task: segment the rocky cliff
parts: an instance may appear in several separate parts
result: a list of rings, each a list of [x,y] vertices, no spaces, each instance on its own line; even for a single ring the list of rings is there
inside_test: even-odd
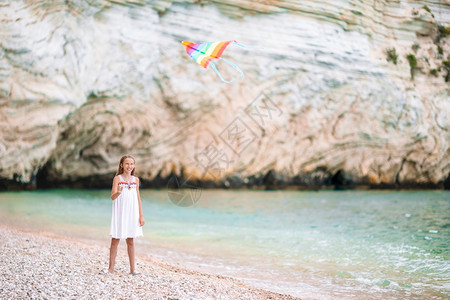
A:
[[[303,1],[213,1],[71,0],[61,1],[22,0],[0,2],[0,179],[0,188],[64,186],[109,187],[121,155],[129,153],[136,157],[138,174],[148,186],[164,186],[173,174],[197,184],[202,183],[210,186],[321,187],[325,186],[344,187],[360,186],[381,187],[448,187],[450,168],[450,99],[449,95],[450,43],[450,1],[375,0]],[[243,70],[245,77],[230,84],[223,83],[210,68],[204,69],[190,58],[181,44],[182,40],[197,42],[232,40],[265,49],[248,49],[230,45],[222,55]],[[219,61],[216,65],[226,79],[238,75],[228,65]]]

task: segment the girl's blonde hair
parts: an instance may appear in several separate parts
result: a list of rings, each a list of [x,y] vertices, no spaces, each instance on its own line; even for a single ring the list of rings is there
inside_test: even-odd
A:
[[[118,169],[115,175],[116,176],[122,174],[124,171],[122,164],[126,158],[131,158],[135,164],[135,158],[133,156],[129,155],[123,155],[120,160]],[[131,175],[134,175],[135,171],[135,167],[134,167],[131,173]]]

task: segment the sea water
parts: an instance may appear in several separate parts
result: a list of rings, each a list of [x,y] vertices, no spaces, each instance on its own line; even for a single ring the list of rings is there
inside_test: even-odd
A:
[[[204,190],[195,205],[188,207],[175,206],[169,199],[168,190],[140,190],[145,218],[144,237],[136,241],[138,254],[153,256],[200,271],[235,277],[251,285],[304,298],[325,299],[341,298],[346,299],[441,299],[450,298],[450,192],[446,191],[341,191],[306,192],[302,191],[248,191]],[[0,223],[74,237],[99,241],[107,245],[112,204],[107,190],[52,190],[25,192],[0,192]]]

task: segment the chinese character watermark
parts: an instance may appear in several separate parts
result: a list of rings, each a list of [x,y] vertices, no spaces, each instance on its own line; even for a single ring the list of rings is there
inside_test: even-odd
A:
[[[194,156],[195,160],[201,168],[203,168],[204,172],[202,177],[204,178],[206,174],[209,170],[210,175],[215,179],[221,176],[223,171],[227,170],[234,161],[232,161],[229,154],[222,148],[218,148],[217,145],[212,142],[200,152]]]
[[[219,180],[232,165],[234,163],[233,156],[240,157],[259,136],[248,122],[256,124],[263,132],[270,131],[271,128],[276,129],[274,125],[274,120],[282,115],[282,110],[266,94],[262,92],[244,109],[245,116],[236,116],[219,134],[217,139],[223,143],[212,141],[204,148],[193,156],[197,167],[203,169],[202,179]],[[168,185],[168,194],[169,198],[175,205],[184,207],[191,206],[197,203],[201,195],[202,189],[197,183],[190,182],[189,177],[181,180],[175,176],[170,178]]]
[[[256,138],[256,134],[252,131],[240,117],[236,117],[219,135],[220,139],[231,149],[239,156]]]
[[[279,117],[283,114],[281,110],[265,93],[261,92],[246,108],[245,111],[250,118],[263,129],[266,129],[269,124],[265,121],[273,121],[275,117]]]
[[[189,179],[182,179],[175,177],[177,176],[173,176],[169,179],[168,186],[168,196],[172,203],[178,206],[184,207],[188,207],[196,204],[200,198],[202,192],[201,188],[195,185],[189,183]]]

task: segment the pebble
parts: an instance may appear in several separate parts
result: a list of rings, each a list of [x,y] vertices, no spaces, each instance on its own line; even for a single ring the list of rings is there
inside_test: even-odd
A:
[[[248,286],[236,279],[228,277],[207,274],[185,269],[162,262],[136,257],[137,270],[143,274],[139,276],[130,276],[127,254],[119,252],[116,263],[116,269],[114,274],[102,274],[108,268],[109,250],[107,246],[103,247],[59,236],[51,236],[41,233],[28,232],[0,225],[0,298],[19,299],[174,299],[299,299],[288,295],[279,294]]]

